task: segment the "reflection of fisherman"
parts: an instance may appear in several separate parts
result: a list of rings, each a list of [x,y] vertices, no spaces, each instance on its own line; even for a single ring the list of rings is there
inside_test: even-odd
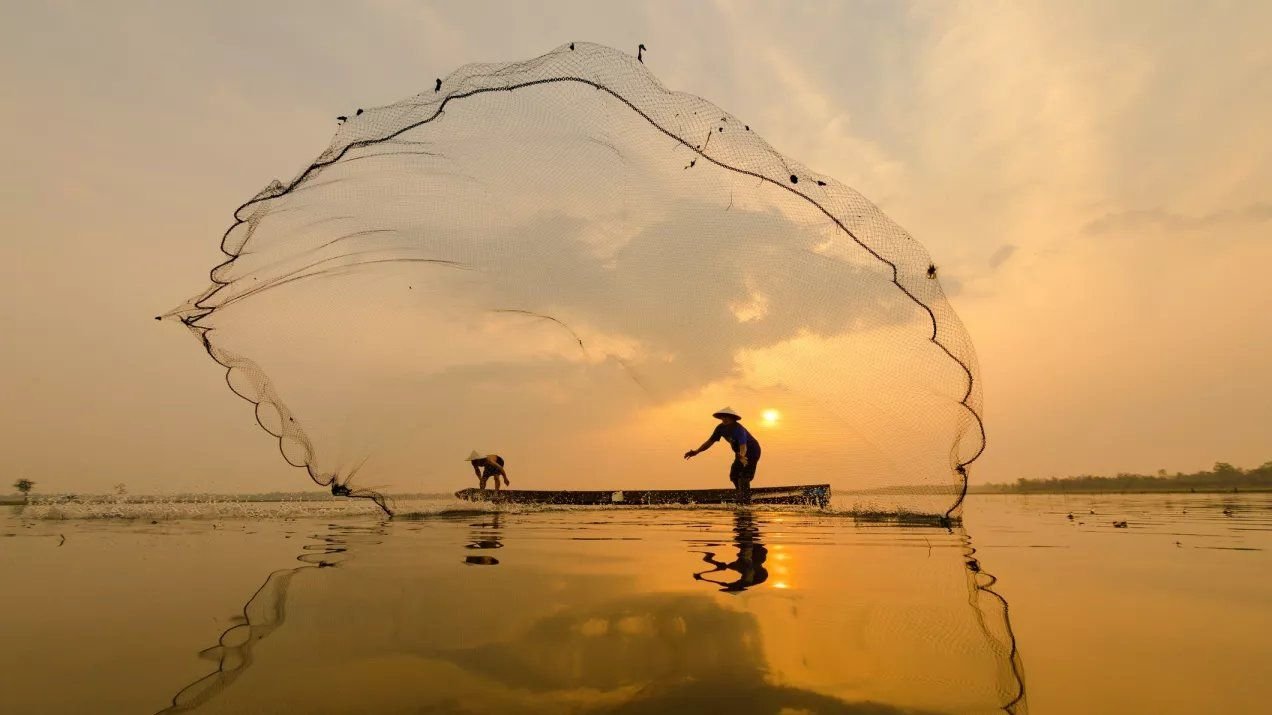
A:
[[[511,485],[504,467],[505,461],[501,456],[492,454],[484,456],[473,450],[467,460],[471,465],[479,481],[479,488],[484,491],[488,481],[493,475],[494,479],[494,488],[497,492],[501,490],[501,477],[504,485]]]
[[[472,541],[466,545],[466,549],[485,550],[491,550],[503,547],[501,532],[501,514],[497,512],[491,516],[490,521],[471,524],[474,529],[471,533]],[[465,557],[464,563],[471,565],[499,565],[499,560],[492,555],[484,554],[473,554]]]
[[[703,562],[713,565],[714,569],[694,574],[694,579],[708,582],[721,586],[720,590],[728,592],[740,592],[763,583],[768,579],[768,572],[764,566],[767,556],[767,549],[760,541],[760,534],[751,514],[746,512],[740,512],[735,515],[735,545],[738,551],[736,560],[728,563],[716,559],[714,552],[704,552]],[[706,576],[726,570],[736,571],[740,577],[732,582],[719,581]]]
[[[741,416],[728,406],[712,414],[721,421],[711,435],[699,448],[690,450],[684,454],[684,458],[688,459],[710,448],[714,443],[722,438],[730,445],[735,453],[735,459],[730,470],[730,479],[738,491],[745,493],[749,491],[761,454],[760,444],[748,430],[740,424]]]

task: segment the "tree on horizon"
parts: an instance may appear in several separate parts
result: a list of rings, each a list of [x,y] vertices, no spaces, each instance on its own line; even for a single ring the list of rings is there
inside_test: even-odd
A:
[[[16,481],[13,485],[24,497],[24,502],[29,503],[29,493],[36,483],[26,478],[23,478]]]

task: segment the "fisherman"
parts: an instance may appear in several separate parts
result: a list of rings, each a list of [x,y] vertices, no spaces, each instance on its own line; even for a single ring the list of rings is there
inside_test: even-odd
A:
[[[493,475],[494,479],[494,488],[496,492],[501,491],[501,477],[504,485],[511,485],[504,467],[505,461],[501,456],[492,454],[483,456],[473,449],[466,461],[470,463],[479,481],[479,489],[484,491],[487,487],[487,482]]]
[[[710,448],[714,443],[723,438],[732,448],[735,454],[735,458],[730,469],[730,480],[745,499],[749,494],[750,488],[761,454],[760,444],[755,438],[740,422],[741,416],[731,408],[725,407],[711,415],[720,420],[710,438],[698,448],[690,450],[684,454],[684,459],[689,459]]]

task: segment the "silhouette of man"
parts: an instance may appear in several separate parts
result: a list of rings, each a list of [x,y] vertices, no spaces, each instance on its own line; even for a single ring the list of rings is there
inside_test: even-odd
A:
[[[744,500],[749,496],[749,492],[761,455],[761,448],[759,442],[741,423],[741,416],[731,408],[726,407],[711,415],[721,421],[711,435],[699,448],[690,450],[684,454],[684,459],[689,459],[708,449],[716,442],[723,439],[730,445],[736,455],[730,469],[730,479]]]
[[[501,491],[501,478],[504,485],[511,485],[504,466],[506,461],[499,455],[481,455],[473,449],[466,461],[470,463],[479,482],[479,490],[486,490],[488,481],[493,475],[494,479],[494,488],[496,492]]]

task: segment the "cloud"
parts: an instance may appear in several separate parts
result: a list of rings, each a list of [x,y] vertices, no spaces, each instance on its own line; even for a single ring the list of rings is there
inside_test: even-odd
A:
[[[1004,244],[994,251],[991,255],[988,262],[991,269],[996,269],[1008,260],[1015,254],[1019,247],[1013,244]]]
[[[941,286],[945,294],[950,297],[954,297],[959,295],[963,292],[964,286],[963,281],[951,275],[946,274],[940,277]]]
[[[1272,221],[1272,202],[1258,202],[1238,208],[1225,209],[1201,215],[1188,215],[1173,213],[1162,209],[1136,210],[1108,213],[1086,224],[1083,232],[1094,235],[1127,232],[1146,229],[1159,229],[1179,231],[1192,231],[1223,227],[1241,226]]]

